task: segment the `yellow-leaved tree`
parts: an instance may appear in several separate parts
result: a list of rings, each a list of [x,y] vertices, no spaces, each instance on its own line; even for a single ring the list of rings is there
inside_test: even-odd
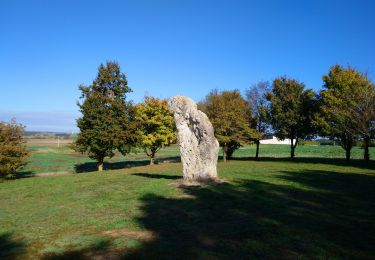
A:
[[[140,137],[140,143],[145,152],[150,159],[150,165],[154,164],[155,156],[157,151],[166,146],[168,146],[176,141],[176,137],[175,124],[173,117],[173,111],[170,110],[167,99],[162,100],[152,97],[146,97],[144,103],[137,104],[136,109],[136,119],[141,125],[138,133]]]
[[[13,120],[9,123],[0,122],[0,177],[11,178],[16,178],[16,172],[26,164],[29,156],[29,153],[26,146],[26,142],[23,137],[24,126],[17,123],[15,119],[11,119]]]

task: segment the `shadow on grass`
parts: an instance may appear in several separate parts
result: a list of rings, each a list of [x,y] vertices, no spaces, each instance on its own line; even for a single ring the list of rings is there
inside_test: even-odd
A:
[[[329,171],[304,170],[306,171],[283,171],[276,177],[286,181],[277,184],[258,180],[241,180],[214,186],[181,188],[184,195],[177,198],[160,196],[150,193],[140,198],[143,203],[140,209],[143,213],[137,220],[142,228],[155,234],[152,240],[145,241],[135,248],[127,248],[118,244],[113,248],[112,240],[105,240],[81,249],[70,249],[64,252],[47,254],[44,259],[119,259],[290,259],[304,258],[309,259],[372,259],[375,253],[375,176],[360,174],[346,174]],[[174,179],[179,176],[139,173],[137,176],[151,178]]]
[[[171,180],[181,179],[182,177],[183,176],[173,175],[156,174],[144,173],[135,173],[131,175],[134,175],[147,178],[158,179],[173,179]]]
[[[342,166],[349,166],[361,168],[366,169],[375,169],[375,160],[372,160],[368,163],[361,159],[351,159],[350,162],[346,162],[346,160],[341,158],[333,158],[311,157],[297,157],[293,159],[286,157],[260,157],[257,159],[253,157],[234,157],[229,160],[248,161],[252,161],[275,162],[282,162],[301,163],[324,164]],[[223,159],[220,156],[219,159]]]
[[[33,177],[34,174],[37,174],[33,171],[20,171],[22,172],[17,172],[14,178],[14,179],[22,178],[26,178]],[[12,179],[13,179],[13,178],[9,178]]]
[[[18,240],[14,239],[12,234],[10,233],[4,233],[0,234],[0,259],[12,259],[19,258],[23,255],[24,255],[26,249],[27,243],[25,240]]]
[[[189,188],[183,190],[188,197],[172,198],[149,194],[142,197],[143,205],[140,209],[145,213],[137,219],[142,227],[157,234],[156,239],[150,242],[144,242],[142,246],[124,254],[125,259],[234,259],[256,258],[260,259],[335,258],[357,259],[372,258],[375,254],[375,184],[375,176],[314,171],[315,170],[300,172],[283,172],[280,178],[290,181],[285,186],[254,180],[245,180],[234,183],[205,188]]]
[[[150,160],[133,160],[133,161],[111,162],[105,162],[104,165],[104,170],[111,170],[122,169],[132,167],[141,166],[145,166],[150,164]],[[77,164],[75,166],[75,172],[78,173],[90,172],[97,171],[97,164],[94,162],[85,162],[87,163]],[[173,156],[175,157],[171,157],[159,158],[158,161],[159,163],[172,162],[177,162],[181,161],[179,156]]]

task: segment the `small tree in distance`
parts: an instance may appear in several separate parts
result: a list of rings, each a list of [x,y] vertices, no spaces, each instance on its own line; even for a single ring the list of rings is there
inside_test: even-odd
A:
[[[102,171],[105,157],[113,158],[116,148],[124,155],[130,152],[130,148],[137,142],[136,127],[136,123],[134,117],[134,107],[131,102],[126,101],[126,94],[132,91],[127,84],[127,80],[125,74],[120,72],[120,66],[115,62],[107,62],[106,65],[100,64],[98,71],[98,75],[91,85],[87,86],[80,85],[79,89],[81,90],[83,102],[78,105],[83,116],[76,121],[80,131],[72,148],[80,152],[87,153],[90,158],[97,161],[97,170]]]
[[[172,143],[176,141],[175,123],[173,116],[173,111],[170,110],[167,99],[162,100],[152,97],[146,97],[144,103],[136,104],[136,114],[135,118],[140,124],[138,134],[140,137],[140,144],[144,150],[146,154],[150,159],[150,165],[154,164],[155,156],[157,151],[163,147],[168,146]]]
[[[246,97],[249,104],[252,115],[252,120],[254,127],[257,132],[255,139],[256,149],[256,160],[259,156],[259,151],[260,141],[262,137],[266,134],[269,127],[269,115],[267,95],[270,91],[270,86],[269,82],[265,81],[261,81],[256,84],[252,85],[246,92]]]
[[[17,171],[25,165],[29,156],[29,152],[27,150],[26,143],[23,137],[24,126],[17,124],[16,120],[12,119],[10,123],[0,122],[0,176],[7,178],[14,178]]]
[[[295,158],[295,149],[299,140],[310,136],[314,133],[313,122],[316,106],[316,101],[314,92],[310,89],[304,90],[305,86],[303,83],[291,78],[283,77],[274,79],[272,91],[267,96],[267,98],[270,102],[270,116],[272,127],[275,132],[276,137],[282,140],[287,138],[291,140],[291,158]]]

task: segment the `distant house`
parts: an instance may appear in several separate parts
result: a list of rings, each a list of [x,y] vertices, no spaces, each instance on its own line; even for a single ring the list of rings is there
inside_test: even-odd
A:
[[[260,141],[260,144],[284,144],[289,145],[291,144],[291,140],[290,139],[286,139],[282,140],[279,139],[274,136],[268,135],[264,136]]]

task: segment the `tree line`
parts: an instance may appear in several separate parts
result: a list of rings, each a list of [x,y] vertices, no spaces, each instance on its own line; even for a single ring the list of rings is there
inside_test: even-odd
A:
[[[279,76],[271,82],[259,82],[246,90],[244,98],[238,90],[224,91],[212,90],[197,106],[206,113],[214,127],[216,137],[222,149],[224,161],[231,158],[235,150],[247,143],[256,143],[256,158],[258,158],[260,141],[266,134],[273,134],[280,139],[290,139],[290,157],[294,158],[297,145],[301,140],[312,139],[318,136],[331,138],[339,143],[346,152],[346,159],[350,161],[350,152],[356,141],[363,141],[365,162],[369,161],[369,146],[375,135],[375,87],[365,74],[351,67],[346,68],[334,64],[322,78],[324,83],[322,90],[317,93],[306,87],[304,83],[286,76]],[[168,106],[168,100],[161,100],[151,97],[146,97],[144,102],[136,105],[126,100],[126,94],[131,91],[127,84],[126,77],[116,62],[107,62],[107,65],[100,65],[97,77],[89,87],[81,87],[83,103],[79,104],[83,117],[76,122],[81,131],[75,143],[75,150],[86,153],[98,162],[99,171],[105,156],[112,156],[115,149],[125,155],[134,147],[142,147],[153,163],[157,151],[162,147],[167,146],[176,141],[175,127],[172,112]]]
[[[199,109],[206,113],[214,127],[215,135],[222,149],[224,161],[231,158],[235,150],[248,143],[256,143],[256,157],[260,156],[260,141],[265,135],[272,134],[281,140],[290,139],[290,157],[294,158],[297,145],[302,140],[309,140],[318,136],[327,137],[338,142],[345,151],[347,161],[349,161],[351,149],[357,141],[362,141],[364,150],[364,159],[367,163],[370,159],[369,147],[375,136],[375,87],[366,74],[353,68],[334,65],[323,78],[323,89],[316,93],[302,82],[287,76],[276,77],[272,82],[264,81],[258,82],[247,89],[244,96],[237,90],[218,91],[214,88],[198,105]],[[105,157],[114,157],[116,150],[125,156],[135,148],[141,147],[150,159],[150,164],[154,163],[156,153],[163,147],[176,142],[176,131],[172,112],[169,107],[168,100],[148,97],[142,103],[136,104],[126,98],[131,91],[125,73],[121,72],[118,62],[110,61],[99,66],[97,75],[91,85],[79,85],[82,102],[76,102],[83,116],[76,120],[80,132],[71,147],[76,151],[87,154],[90,158],[97,161],[97,169],[102,172]],[[8,124],[0,123],[0,171],[2,175],[13,176],[16,170],[25,164],[28,153],[22,137],[23,126],[13,121]]]
[[[310,140],[318,136],[330,138],[340,144],[345,151],[347,161],[350,160],[352,147],[356,142],[362,141],[364,150],[364,159],[367,164],[370,158],[369,148],[372,141],[375,137],[375,87],[366,74],[351,67],[345,68],[339,65],[334,65],[329,70],[327,75],[323,75],[323,88],[317,93],[307,88],[304,83],[292,78],[285,76],[278,77],[271,82],[262,81],[252,86],[246,90],[246,96],[242,97],[238,90],[220,92],[212,90],[200,104],[200,108],[205,112],[211,120],[215,129],[215,133],[222,148],[224,160],[231,157],[234,151],[244,144],[250,142],[256,142],[256,159],[259,155],[259,145],[262,137],[268,134],[273,134],[281,140],[290,139],[290,158],[294,158],[297,145],[302,140]]]

